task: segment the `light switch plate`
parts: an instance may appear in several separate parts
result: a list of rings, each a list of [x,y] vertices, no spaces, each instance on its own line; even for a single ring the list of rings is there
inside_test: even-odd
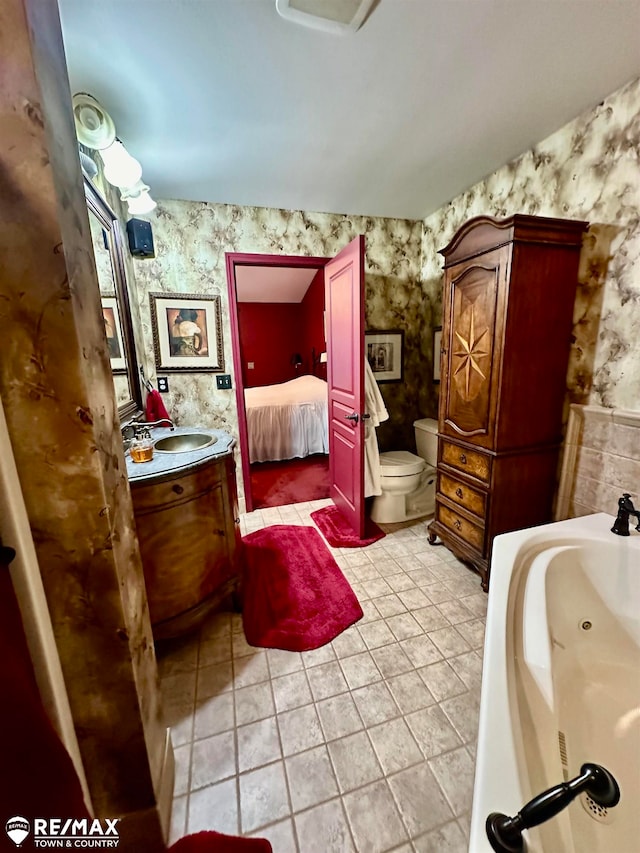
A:
[[[230,374],[221,374],[216,376],[217,388],[220,389],[231,389],[232,387]]]

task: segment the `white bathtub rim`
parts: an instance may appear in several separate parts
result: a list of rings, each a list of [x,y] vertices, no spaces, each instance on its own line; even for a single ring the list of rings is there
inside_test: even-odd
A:
[[[518,772],[518,750],[514,729],[519,723],[511,718],[509,695],[509,675],[510,665],[507,648],[507,615],[521,579],[512,577],[514,563],[529,564],[541,550],[585,545],[585,541],[620,542],[619,547],[631,547],[640,551],[640,534],[634,531],[630,537],[617,537],[610,531],[615,518],[603,512],[497,536],[494,542],[485,640],[477,754],[469,849],[470,853],[493,853],[485,832],[485,819],[493,810],[514,816],[530,797],[523,791]],[[542,853],[531,836],[528,851]]]

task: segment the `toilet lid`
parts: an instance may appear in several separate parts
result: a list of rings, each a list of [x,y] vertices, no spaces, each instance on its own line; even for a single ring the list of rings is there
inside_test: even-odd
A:
[[[420,457],[408,451],[391,451],[380,454],[381,476],[407,476],[420,473],[425,469],[426,465],[425,461]]]

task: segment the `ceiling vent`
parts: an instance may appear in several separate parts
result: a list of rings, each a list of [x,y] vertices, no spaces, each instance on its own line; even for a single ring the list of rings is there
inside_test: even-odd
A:
[[[284,18],[295,23],[337,34],[344,34],[358,30],[365,20],[377,0],[276,0],[276,10]]]

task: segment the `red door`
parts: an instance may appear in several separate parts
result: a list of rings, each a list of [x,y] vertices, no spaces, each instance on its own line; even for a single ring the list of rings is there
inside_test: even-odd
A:
[[[365,241],[361,234],[325,265],[325,300],[326,304],[329,428],[330,496],[345,518],[360,538],[364,538],[364,427],[362,417],[364,410],[364,263]]]

